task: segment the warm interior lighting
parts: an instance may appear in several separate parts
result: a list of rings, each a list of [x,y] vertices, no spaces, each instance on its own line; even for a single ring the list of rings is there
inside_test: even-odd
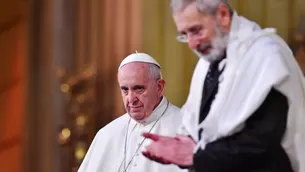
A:
[[[79,126],[84,126],[86,124],[87,120],[87,118],[83,115],[81,115],[77,117],[76,120],[76,125]]]
[[[67,93],[69,91],[70,87],[68,84],[61,84],[61,90],[63,93]]]

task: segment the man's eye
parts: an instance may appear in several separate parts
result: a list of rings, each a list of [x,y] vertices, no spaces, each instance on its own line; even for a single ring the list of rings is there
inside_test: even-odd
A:
[[[128,89],[126,88],[121,88],[121,91],[125,93],[129,92],[128,91]]]
[[[182,32],[178,33],[178,36],[187,36],[187,33],[185,32]]]
[[[144,88],[138,88],[135,90],[140,91],[144,90]]]
[[[144,89],[144,87],[140,86],[142,87],[136,87],[135,90],[137,92],[142,92]]]
[[[197,34],[200,32],[200,29],[195,29],[195,31],[194,29],[192,33],[196,35]]]
[[[190,31],[192,34],[198,34],[200,31],[201,33],[202,27],[193,27],[195,28],[191,28]]]

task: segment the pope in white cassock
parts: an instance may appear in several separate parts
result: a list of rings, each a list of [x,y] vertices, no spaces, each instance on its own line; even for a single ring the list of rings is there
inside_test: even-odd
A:
[[[198,172],[305,172],[305,89],[302,73],[285,41],[278,36],[275,30],[271,28],[263,29],[254,22],[238,15],[231,7],[228,0],[171,0],[172,15],[179,33],[178,40],[187,44],[200,58],[194,71],[188,98],[181,110],[183,114],[183,123],[181,132],[185,136],[168,137],[147,133],[143,135],[155,141],[142,153],[150,159],[165,164],[175,164],[180,167]]]
[[[136,53],[130,55],[123,60],[120,65],[118,71],[118,80],[125,108],[127,113],[116,119],[98,131],[78,171],[79,172],[182,172],[183,170],[174,165],[165,165],[154,162],[144,157],[141,153],[149,143],[151,141],[142,136],[143,132],[153,133],[168,136],[175,136],[178,129],[181,124],[182,118],[179,108],[170,103],[163,94],[165,84],[160,71],[160,65],[150,56],[144,53]]]

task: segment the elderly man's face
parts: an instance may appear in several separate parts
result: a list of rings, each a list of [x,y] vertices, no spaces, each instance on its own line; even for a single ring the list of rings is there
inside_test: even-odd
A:
[[[133,62],[125,65],[119,70],[118,75],[118,80],[121,90],[121,92],[125,108],[128,113],[133,119],[137,120],[141,120],[147,117],[151,114],[154,109],[159,103],[163,94],[163,90],[165,83],[165,81],[161,79],[157,80],[153,78],[150,72],[149,66],[147,63],[137,62]]]
[[[199,56],[204,58],[209,61],[213,61],[218,59],[222,56],[227,45],[228,39],[228,33],[230,28],[231,20],[229,9],[223,4],[219,5],[219,9],[217,11],[215,16],[213,16],[199,12],[196,6],[196,3],[192,3],[184,9],[173,13],[173,17],[176,24],[179,35],[177,39],[183,42],[187,42],[190,48],[196,52]]]

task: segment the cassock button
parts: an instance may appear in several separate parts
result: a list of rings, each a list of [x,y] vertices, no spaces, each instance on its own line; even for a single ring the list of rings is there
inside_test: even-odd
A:
[[[138,164],[134,164],[134,167],[138,166],[136,165]]]

